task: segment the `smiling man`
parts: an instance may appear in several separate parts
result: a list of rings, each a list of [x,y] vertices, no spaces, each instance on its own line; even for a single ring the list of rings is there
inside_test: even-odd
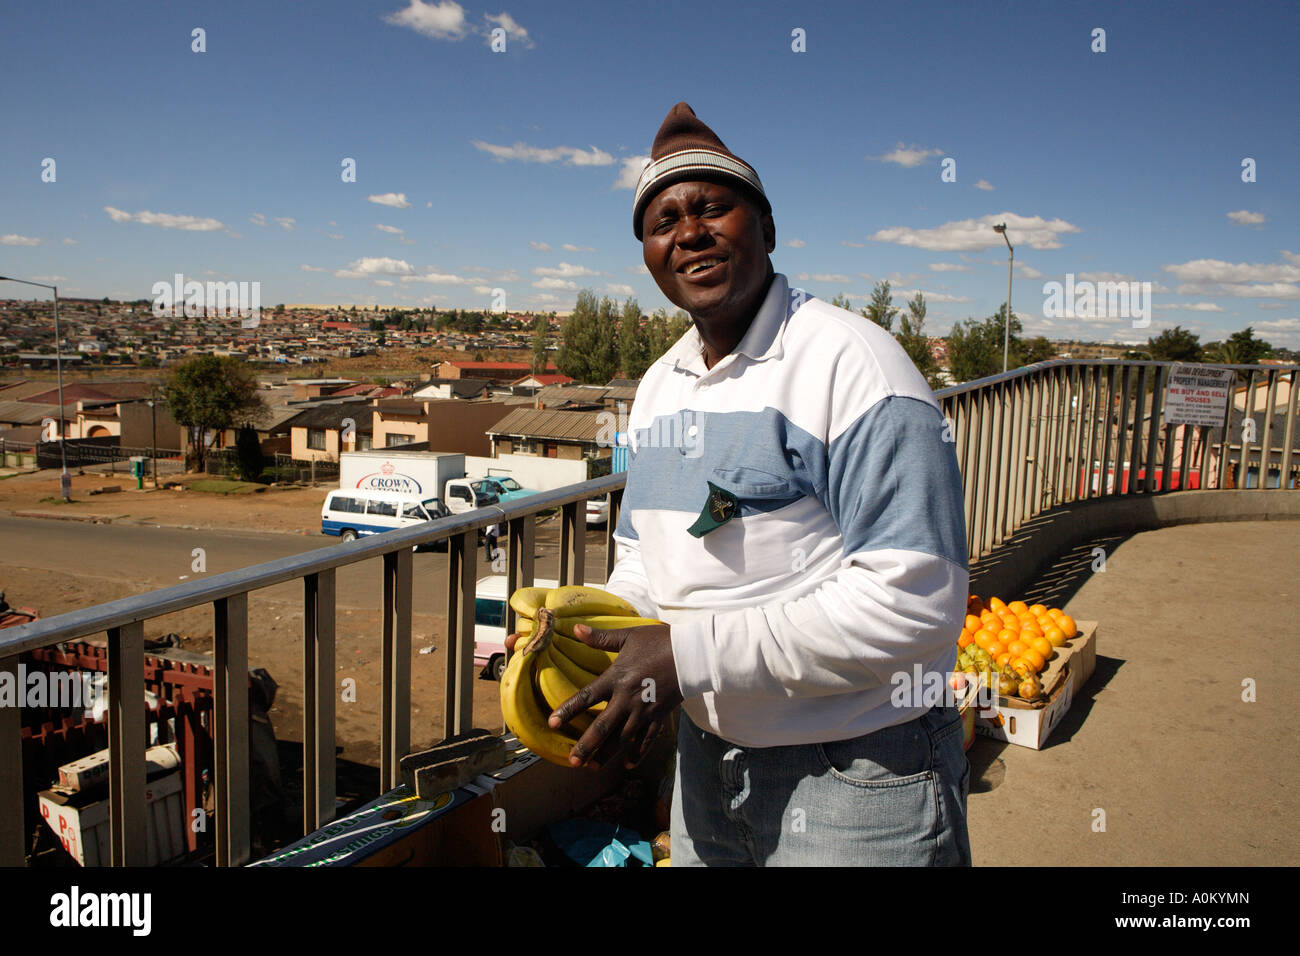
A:
[[[600,699],[610,702],[573,750],[574,763],[636,758],[681,705],[671,834],[673,865],[930,865],[970,863],[965,813],[969,774],[955,709],[895,706],[893,676],[919,668],[945,675],[953,668],[968,586],[962,493],[955,455],[932,391],[891,336],[868,320],[792,289],[767,258],[776,248],[772,211],[756,171],[729,151],[685,103],[678,103],[661,126],[635,194],[634,225],[646,266],[667,298],[690,314],[694,325],[646,372],[631,413],[631,464],[616,533],[618,561],[606,587],[668,625],[609,632],[577,630],[588,643],[621,651],[611,669],[552,715],[553,726]]]

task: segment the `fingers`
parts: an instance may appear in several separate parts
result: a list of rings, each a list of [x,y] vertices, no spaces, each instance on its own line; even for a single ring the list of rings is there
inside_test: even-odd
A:
[[[579,689],[578,693],[571,697],[554,710],[548,721],[549,725],[554,728],[560,727],[574,716],[603,700],[608,700],[610,696],[608,688],[611,682],[604,674],[598,679]]]
[[[513,633],[506,636],[504,643],[506,650],[513,651],[519,638],[519,634]]]

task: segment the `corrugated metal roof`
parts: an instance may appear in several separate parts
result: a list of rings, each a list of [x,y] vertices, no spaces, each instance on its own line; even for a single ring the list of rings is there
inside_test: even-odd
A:
[[[526,409],[516,409],[486,431],[491,435],[514,436],[583,442],[595,442],[601,429],[600,412]]]
[[[45,417],[58,417],[58,404],[51,405],[18,401],[0,401],[0,422],[19,424],[40,424]],[[65,411],[65,418],[70,417],[75,420],[75,406],[71,406],[71,411]]]

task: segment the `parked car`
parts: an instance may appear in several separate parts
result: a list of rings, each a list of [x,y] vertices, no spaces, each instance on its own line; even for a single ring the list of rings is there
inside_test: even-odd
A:
[[[603,526],[609,518],[610,505],[609,494],[588,499],[586,503],[586,524],[591,525]]]
[[[449,480],[446,484],[443,502],[453,514],[460,514],[474,509],[498,504],[498,497],[492,486],[483,479],[469,479],[461,478]]]
[[[475,605],[475,638],[474,663],[482,668],[481,674],[493,680],[500,680],[506,666],[504,641],[507,634],[505,628],[506,606],[508,595],[506,591],[507,579],[506,575],[493,575],[479,579],[477,583]],[[535,579],[534,585],[540,587],[558,587],[557,580]]]
[[[479,480],[490,486],[497,495],[501,504],[526,496],[536,494],[536,490],[522,487],[515,479],[508,476],[489,475]]]

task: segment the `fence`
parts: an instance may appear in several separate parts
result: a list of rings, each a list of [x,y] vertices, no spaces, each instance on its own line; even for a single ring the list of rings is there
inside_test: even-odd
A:
[[[335,461],[319,460],[315,461],[296,459],[284,453],[262,456],[262,476],[281,482],[294,481],[314,484],[321,481],[335,482],[339,474],[339,463]],[[212,449],[206,453],[204,469],[209,474],[230,477],[240,474],[237,454],[234,448]]]
[[[382,557],[380,771],[384,787],[400,783],[399,760],[409,751],[411,722],[412,546],[447,540],[444,733],[457,734],[472,729],[474,626],[479,530],[492,523],[506,523],[507,593],[534,581],[534,515],[560,507],[560,583],[585,582],[586,500],[610,493],[610,513],[604,529],[606,574],[614,567],[613,537],[627,474],[618,473],[511,502],[126,598],[0,632],[0,669],[17,673],[18,654],[104,632],[108,635],[111,859],[114,865],[138,864],[145,854],[144,772],[143,622],[175,611],[210,603],[214,614],[216,863],[225,866],[247,863],[250,853],[248,670],[248,594],[255,590],[298,579],[303,585],[303,825],[309,833],[333,817],[335,788],[335,569]],[[1245,412],[1255,409],[1256,382],[1264,386],[1270,413],[1285,383],[1285,411],[1268,415],[1260,440],[1224,441],[1232,416],[1232,403],[1221,428],[1182,429],[1161,423],[1162,383],[1168,380],[1169,364],[1055,361],[943,390],[935,395],[948,420],[962,472],[970,553],[974,557],[1000,542],[1036,514],[1068,501],[1105,496],[1158,494],[1189,485],[1189,474],[1215,475],[1214,488],[1244,483],[1257,454],[1265,467],[1275,458],[1286,487],[1294,487],[1296,392],[1292,387],[1296,367],[1234,367],[1247,386]],[[23,864],[21,773],[0,779],[0,865]],[[0,708],[0,766],[13,767],[21,760],[18,708]],[[514,630],[516,614],[507,606],[505,628]]]

